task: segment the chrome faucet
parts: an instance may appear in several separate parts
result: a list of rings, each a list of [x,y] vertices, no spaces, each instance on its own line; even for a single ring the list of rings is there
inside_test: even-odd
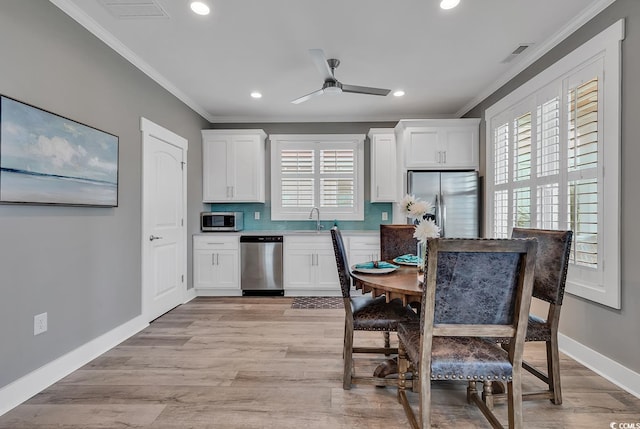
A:
[[[312,219],[314,211],[315,211],[317,215],[316,224],[316,230],[317,232],[321,231],[324,227],[324,226],[320,224],[320,215],[319,208],[317,207],[313,207],[311,210],[309,215],[309,219]]]

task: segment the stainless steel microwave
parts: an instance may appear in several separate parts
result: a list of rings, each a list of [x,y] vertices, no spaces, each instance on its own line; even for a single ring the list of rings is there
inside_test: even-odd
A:
[[[241,231],[243,228],[243,212],[201,212],[201,231],[205,232],[212,231]]]

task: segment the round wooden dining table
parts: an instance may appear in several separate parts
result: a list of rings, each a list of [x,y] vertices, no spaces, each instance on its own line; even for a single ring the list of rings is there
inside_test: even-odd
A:
[[[388,303],[394,299],[401,299],[404,305],[412,303],[418,303],[421,301],[423,292],[422,283],[424,275],[414,266],[400,265],[398,269],[392,272],[381,274],[374,274],[359,272],[353,268],[351,273],[355,288],[362,290],[363,293],[371,292],[374,297],[378,296],[385,295]]]

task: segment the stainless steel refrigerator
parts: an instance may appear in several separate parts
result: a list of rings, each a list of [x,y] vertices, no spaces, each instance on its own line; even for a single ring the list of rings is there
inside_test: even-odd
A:
[[[409,171],[407,177],[408,193],[432,204],[434,208],[432,212],[435,216],[435,221],[441,229],[441,237],[466,238],[479,238],[479,185],[477,172],[473,171]]]

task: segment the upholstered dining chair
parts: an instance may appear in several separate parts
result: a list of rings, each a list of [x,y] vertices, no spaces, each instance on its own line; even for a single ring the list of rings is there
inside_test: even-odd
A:
[[[502,428],[500,422],[479,396],[475,386],[477,382],[489,383],[493,380],[501,380],[507,383],[509,400],[508,409],[508,428],[523,428],[521,387],[522,355],[532,290],[537,243],[534,239],[519,240],[511,239],[433,239],[428,242],[428,262],[420,323],[398,325],[399,351],[398,401],[402,404],[412,428],[431,428],[431,380],[467,381],[467,401],[478,406],[493,427]],[[410,371],[413,375],[412,385],[419,383],[419,415],[417,419],[407,395],[407,375]],[[495,342],[494,337],[507,337],[511,340],[507,352]]]
[[[344,363],[343,380],[343,387],[346,391],[354,384],[396,385],[395,379],[387,379],[370,376],[355,376],[353,372],[353,353],[373,353],[384,354],[397,353],[397,348],[386,347],[353,347],[354,331],[397,331],[397,325],[401,322],[418,321],[418,315],[408,306],[404,306],[398,298],[387,303],[385,296],[373,297],[369,295],[357,296],[351,296],[351,288],[352,284],[351,273],[344,244],[340,230],[335,226],[330,230],[335,254],[337,268],[345,310],[345,320],[343,354]]]
[[[534,391],[523,394],[523,399],[528,400],[545,398],[557,405],[562,404],[558,342],[558,329],[560,317],[560,312],[563,299],[569,262],[573,231],[514,228],[512,232],[512,238],[536,238],[538,243],[533,291],[533,297],[548,303],[548,312],[545,320],[530,313],[525,342],[537,342],[542,341],[546,343],[547,374],[525,361],[522,366],[529,372],[541,380],[547,385],[547,389],[542,391]],[[483,392],[484,399],[491,408],[493,400],[492,396],[499,397],[490,390]],[[507,348],[508,341],[503,341],[503,346]]]
[[[415,225],[403,224],[380,224],[380,260],[391,260],[399,256],[407,254],[416,254],[417,248],[417,241],[413,236],[415,229]]]

